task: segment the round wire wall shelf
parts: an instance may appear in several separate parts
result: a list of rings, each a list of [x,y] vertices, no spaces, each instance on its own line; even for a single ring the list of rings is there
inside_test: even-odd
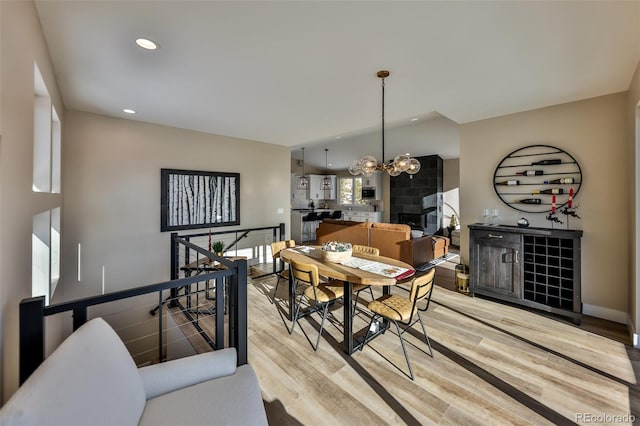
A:
[[[555,202],[557,210],[568,204],[571,191],[574,200],[579,192],[582,182],[582,174],[580,166],[573,156],[561,149],[547,145],[532,145],[515,150],[502,159],[495,170],[493,180],[495,192],[502,201],[510,207],[519,211],[531,213],[544,213],[552,211],[553,196],[555,195]]]

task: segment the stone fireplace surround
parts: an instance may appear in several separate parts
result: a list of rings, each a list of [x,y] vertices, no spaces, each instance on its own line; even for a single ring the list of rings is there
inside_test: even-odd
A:
[[[410,175],[403,173],[398,176],[390,178],[390,223],[404,223],[410,225],[413,230],[421,230],[428,235],[443,235],[442,223],[443,217],[443,159],[435,154],[431,156],[416,157],[421,162],[421,169],[416,175]]]

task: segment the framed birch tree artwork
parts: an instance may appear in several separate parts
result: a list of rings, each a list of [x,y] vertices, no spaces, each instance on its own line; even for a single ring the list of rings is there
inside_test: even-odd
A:
[[[161,169],[161,231],[166,231],[236,225],[240,225],[240,205],[239,201],[240,173],[229,173],[166,169]]]

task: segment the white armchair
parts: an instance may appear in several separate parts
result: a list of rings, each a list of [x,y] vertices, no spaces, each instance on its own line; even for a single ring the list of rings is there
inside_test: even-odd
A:
[[[39,367],[0,410],[0,422],[3,426],[18,425],[192,425],[214,424],[219,425],[266,425],[267,421],[257,377],[250,365],[236,366],[236,350],[232,348],[193,356],[138,369],[119,337],[104,320],[97,318],[86,323],[64,341]]]

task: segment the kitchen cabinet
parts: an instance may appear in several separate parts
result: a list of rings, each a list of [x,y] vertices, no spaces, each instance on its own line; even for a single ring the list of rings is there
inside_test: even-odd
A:
[[[346,220],[360,222],[381,222],[382,218],[382,212],[358,211],[350,211],[346,210],[348,211],[343,211],[343,220]]]
[[[336,175],[327,175],[331,180],[331,190],[321,190],[321,182],[325,175],[308,175],[309,179],[308,198],[312,200],[336,200]]]
[[[375,200],[382,200],[382,172],[377,172],[372,173],[372,176],[366,177],[362,176],[362,188],[374,188],[376,191],[376,195]]]
[[[474,224],[470,226],[470,255],[471,291],[473,295],[478,294],[570,317],[578,324],[582,314],[581,289],[581,243],[582,231],[539,228],[521,228],[509,226]]]
[[[496,231],[497,230],[477,230],[474,234],[474,246],[476,254],[472,260],[476,274],[475,286],[479,289],[513,298],[520,298],[520,277],[519,258],[521,251],[520,235]]]

